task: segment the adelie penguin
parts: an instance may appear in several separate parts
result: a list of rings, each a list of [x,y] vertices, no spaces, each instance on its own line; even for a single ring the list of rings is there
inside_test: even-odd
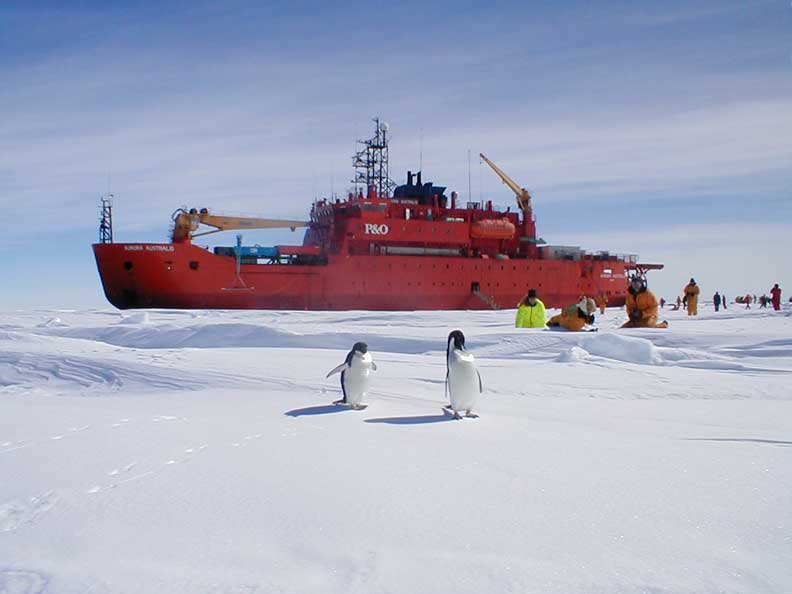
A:
[[[467,417],[478,417],[473,412],[478,396],[483,390],[480,374],[476,368],[473,355],[465,350],[465,337],[461,330],[454,330],[449,334],[447,342],[447,365],[446,386],[447,394],[450,399],[450,405],[444,408],[452,410],[455,418],[462,419],[460,412],[464,412]]]
[[[363,402],[368,393],[370,382],[370,372],[378,370],[368,350],[367,343],[357,342],[352,348],[347,355],[344,362],[329,372],[326,377],[341,372],[340,382],[344,397],[340,400],[334,402],[334,404],[345,404],[357,410],[366,408],[367,404]]]

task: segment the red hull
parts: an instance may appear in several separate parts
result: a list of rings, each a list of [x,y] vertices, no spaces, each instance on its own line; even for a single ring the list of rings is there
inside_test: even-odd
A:
[[[530,287],[536,288],[547,307],[560,307],[577,301],[582,293],[593,297],[602,292],[607,295],[609,306],[624,305],[625,269],[634,267],[623,261],[587,259],[577,261],[531,258],[501,260],[464,257],[389,255],[330,255],[325,264],[242,264],[237,277],[235,258],[217,255],[190,243],[156,244],[104,244],[94,244],[93,248],[107,300],[119,308],[350,310],[440,310],[514,308]]]

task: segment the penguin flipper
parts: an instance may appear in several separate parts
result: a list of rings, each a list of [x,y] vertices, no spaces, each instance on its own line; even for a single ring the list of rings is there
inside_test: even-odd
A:
[[[477,370],[476,370],[479,382],[479,393],[483,393],[483,386],[481,377],[480,373],[477,368]]]
[[[342,372],[350,367],[349,366],[346,362],[344,362],[329,372],[326,376],[328,379],[331,375]]]
[[[371,366],[372,364],[372,369],[373,371],[377,371],[377,365],[372,360]]]

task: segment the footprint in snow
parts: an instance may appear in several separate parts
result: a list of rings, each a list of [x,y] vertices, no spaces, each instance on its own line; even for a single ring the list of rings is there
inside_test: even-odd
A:
[[[12,594],[42,594],[46,589],[49,581],[44,575],[34,571],[15,569],[0,569],[0,592]]]

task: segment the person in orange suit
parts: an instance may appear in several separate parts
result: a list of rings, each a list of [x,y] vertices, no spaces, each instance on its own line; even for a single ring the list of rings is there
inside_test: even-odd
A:
[[[608,301],[607,297],[602,291],[597,298],[596,303],[600,310],[601,315],[604,315],[605,311]]]
[[[626,309],[629,320],[623,324],[621,328],[668,328],[668,321],[657,323],[657,307],[658,303],[654,294],[648,290],[646,282],[642,277],[636,275],[631,278],[626,297]]]
[[[561,313],[551,317],[547,324],[548,327],[562,327],[570,331],[583,331],[586,324],[594,324],[594,315],[588,312],[589,305],[587,300],[584,296],[579,303],[568,306],[562,309]]]
[[[772,304],[775,311],[780,311],[781,295],[781,289],[777,282],[770,291],[772,298]]]
[[[686,297],[688,317],[697,315],[697,301],[700,290],[695,281],[692,277],[684,289],[684,293]]]

